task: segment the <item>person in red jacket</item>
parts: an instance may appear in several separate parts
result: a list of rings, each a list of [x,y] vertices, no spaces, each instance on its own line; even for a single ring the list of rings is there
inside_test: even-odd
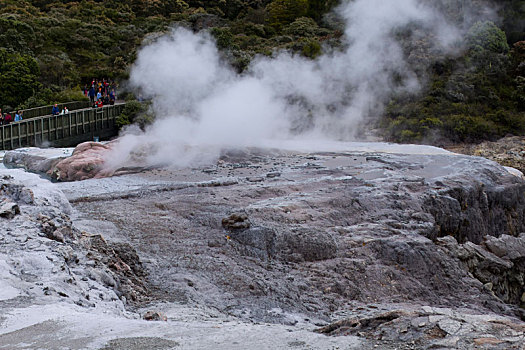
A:
[[[6,125],[10,123],[11,121],[12,123],[12,117],[10,113],[7,113],[5,116],[4,121],[4,125]]]
[[[103,103],[101,99],[99,98],[96,103],[96,107],[98,108],[103,107]]]

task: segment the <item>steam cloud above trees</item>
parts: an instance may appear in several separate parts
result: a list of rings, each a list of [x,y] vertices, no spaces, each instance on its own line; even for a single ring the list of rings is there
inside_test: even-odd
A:
[[[149,164],[165,164],[186,165],[215,159],[221,147],[260,146],[271,140],[274,144],[280,140],[355,140],[359,124],[381,113],[384,104],[393,93],[418,91],[421,83],[396,37],[414,28],[432,35],[432,46],[424,49],[448,52],[458,38],[460,30],[447,22],[440,12],[416,0],[358,0],[341,4],[336,11],[346,24],[343,49],[331,50],[325,47],[325,54],[313,60],[283,52],[276,53],[271,57],[257,57],[243,74],[237,74],[223,60],[211,36],[205,33],[194,33],[180,27],[141,49],[131,73],[130,83],[144,98],[152,100],[152,108],[158,120],[144,131],[125,134],[113,152],[109,165],[113,167],[123,166],[134,153],[147,153]]]

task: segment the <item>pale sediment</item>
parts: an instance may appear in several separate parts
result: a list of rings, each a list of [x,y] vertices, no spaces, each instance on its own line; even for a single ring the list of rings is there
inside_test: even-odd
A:
[[[56,189],[73,203],[74,215],[54,216],[53,203],[25,204],[13,197],[22,213],[2,222],[3,227],[27,227],[45,253],[23,245],[19,256],[48,254],[52,258],[63,249],[74,251],[79,261],[56,256],[62,267],[56,276],[74,276],[78,283],[55,283],[51,296],[28,294],[22,310],[56,294],[56,304],[72,306],[77,298],[88,304],[77,304],[72,315],[112,310],[108,318],[115,330],[103,337],[94,335],[98,328],[92,325],[82,334],[71,315],[69,340],[86,337],[83,345],[108,349],[139,348],[150,342],[161,347],[239,348],[284,349],[301,348],[328,349],[337,346],[362,349],[381,348],[451,348],[468,349],[483,345],[502,349],[519,348],[523,342],[524,270],[525,250],[525,183],[498,165],[485,159],[451,154],[391,154],[350,151],[297,153],[247,149],[241,152],[225,152],[215,165],[190,169],[153,169],[117,177],[56,184]],[[141,320],[132,320],[123,308],[129,311],[160,310],[169,321],[155,321],[155,331],[147,331]],[[21,347],[8,334],[43,334],[45,330],[30,331],[29,324],[5,329],[0,341],[16,349]],[[93,286],[116,298],[86,300],[81,298]],[[21,307],[18,296],[9,299],[8,325]],[[86,245],[78,228],[94,230],[90,234],[104,233],[106,240],[91,235]],[[52,234],[64,225],[72,230],[61,242]],[[134,339],[109,341],[123,336],[126,329],[134,329]],[[29,282],[32,286],[49,283],[49,277],[39,277]],[[254,338],[252,343],[235,333],[241,329]],[[55,224],[49,235],[43,227],[50,220]],[[49,220],[37,217],[36,211],[47,211]],[[215,326],[221,327],[221,335],[210,330]],[[17,272],[16,263],[5,260]],[[191,326],[202,330],[191,334]],[[108,275],[96,277],[99,270]]]

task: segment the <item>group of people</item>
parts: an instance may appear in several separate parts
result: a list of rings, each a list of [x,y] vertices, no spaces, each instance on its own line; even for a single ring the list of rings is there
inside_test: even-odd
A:
[[[23,113],[20,109],[16,112],[14,112],[14,116],[9,112],[3,113],[1,107],[0,109],[0,125],[7,125],[11,123],[12,122],[17,122],[22,120],[23,118]]]
[[[93,78],[89,87],[85,85],[83,93],[90,98],[91,103],[94,108],[99,108],[105,105],[113,105],[117,97],[116,94],[116,82],[104,79],[100,80]],[[15,112],[11,112],[3,113],[0,107],[0,125],[5,125],[23,120],[23,111],[19,110]],[[57,103],[52,108],[51,114],[55,116],[60,115],[69,114],[69,109],[65,106],[60,110]]]
[[[58,104],[55,104],[52,109],[51,113],[53,116],[60,115],[69,114],[69,110],[68,110],[67,106],[64,106],[62,110],[59,109]]]
[[[99,80],[93,78],[89,88],[85,84],[84,90],[84,94],[90,98],[90,101],[93,107],[101,107],[105,105],[113,105],[117,97],[116,94],[116,85],[114,81],[109,82],[109,81],[105,79]]]

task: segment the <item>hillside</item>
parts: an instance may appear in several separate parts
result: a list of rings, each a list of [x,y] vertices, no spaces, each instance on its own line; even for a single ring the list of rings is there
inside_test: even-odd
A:
[[[337,0],[215,0],[211,1],[155,0],[94,1],[42,0],[4,0],[0,5],[0,106],[5,110],[20,107],[24,108],[82,98],[80,91],[93,77],[113,79],[125,83],[138,50],[145,39],[151,41],[174,26],[183,26],[195,31],[210,31],[225,58],[237,72],[244,72],[255,55],[271,56],[277,50],[286,50],[313,60],[325,53],[334,52],[345,46],[344,25],[331,10],[337,5]],[[400,28],[392,35],[401,43],[408,61],[423,84],[423,89],[413,92],[396,93],[385,98],[386,109],[382,111],[376,125],[387,139],[400,142],[444,143],[494,139],[507,134],[523,135],[525,131],[525,28],[525,1],[456,0],[452,1],[426,1],[443,13],[446,20],[457,25],[462,31],[454,52],[440,52],[432,49],[434,34],[416,26]],[[395,85],[397,72],[393,71],[391,79]]]

